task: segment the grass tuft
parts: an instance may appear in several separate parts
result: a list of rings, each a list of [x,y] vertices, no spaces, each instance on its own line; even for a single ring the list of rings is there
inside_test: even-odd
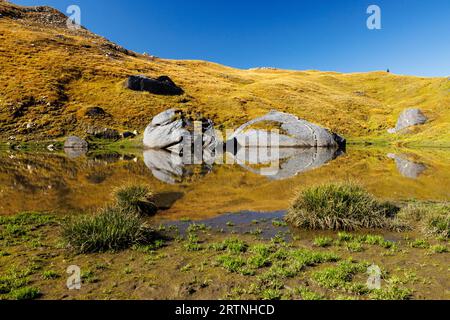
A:
[[[11,291],[8,296],[10,298],[14,300],[32,300],[37,298],[40,296],[40,292],[37,288],[31,287],[22,287],[18,289],[16,289]]]
[[[296,227],[308,229],[355,230],[365,228],[392,228],[394,224],[393,217],[399,209],[392,204],[379,201],[358,185],[348,184],[327,184],[307,189],[300,193],[289,209],[286,220]]]
[[[156,205],[151,201],[153,194],[147,186],[137,185],[139,186],[130,186],[119,189],[115,192],[115,197],[117,202],[117,206],[123,210],[133,213],[150,215],[156,213],[157,209]]]
[[[107,208],[101,210],[99,214],[92,216],[83,216],[71,219],[63,225],[63,230],[62,235],[69,246],[82,253],[87,253],[111,251],[116,251],[128,248],[134,245],[145,244],[151,239],[152,232],[141,219],[138,215],[129,213],[119,208]]]
[[[330,267],[313,273],[312,277],[318,284],[325,288],[334,289],[346,289],[351,286],[351,282],[356,274],[366,272],[368,265],[364,263],[354,263],[350,261],[342,261],[335,267]]]
[[[333,243],[333,239],[328,237],[316,237],[313,242],[314,245],[318,247],[328,247],[332,245]]]
[[[416,224],[422,232],[428,235],[445,239],[450,239],[450,204],[446,203],[435,204],[415,203],[410,203],[400,211],[399,216],[400,219],[405,221],[410,224]]]
[[[412,292],[410,289],[404,288],[400,288],[396,286],[392,286],[394,287],[382,288],[384,289],[373,290],[370,295],[370,298],[374,300],[407,300],[411,298]]]

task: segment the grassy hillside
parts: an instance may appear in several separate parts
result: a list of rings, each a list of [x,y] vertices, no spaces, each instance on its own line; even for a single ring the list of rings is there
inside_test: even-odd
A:
[[[354,141],[373,141],[415,145],[450,146],[450,81],[446,78],[425,78],[395,75],[383,72],[344,74],[331,72],[274,70],[270,69],[241,70],[203,61],[178,61],[153,58],[128,51],[84,29],[77,31],[67,30],[64,15],[48,7],[29,8],[16,6],[0,0],[0,139],[5,140],[13,134],[18,140],[44,140],[64,137],[69,134],[84,135],[88,126],[105,127],[142,131],[154,115],[168,108],[177,107],[205,115],[227,128],[235,128],[241,124],[272,109],[289,112],[308,120],[327,127]],[[167,75],[186,91],[183,96],[169,97],[131,91],[123,88],[123,81],[132,74],[144,74],[150,76]],[[428,124],[416,128],[406,135],[387,135],[386,129],[393,127],[400,112],[409,107],[420,107],[431,120]],[[85,116],[86,109],[93,106],[101,107],[110,115],[94,121]]]

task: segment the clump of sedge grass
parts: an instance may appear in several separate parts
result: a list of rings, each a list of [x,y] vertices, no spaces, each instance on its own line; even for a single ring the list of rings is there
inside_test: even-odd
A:
[[[450,239],[450,204],[446,203],[435,204],[419,203],[410,203],[401,210],[399,214],[400,219],[414,225],[417,225],[420,230],[427,235],[445,239]]]
[[[115,251],[128,248],[134,245],[144,244],[151,238],[152,232],[141,219],[137,214],[131,213],[119,208],[108,207],[101,210],[99,214],[91,216],[83,216],[71,219],[63,225],[63,230],[62,235],[69,246],[82,253],[102,252],[109,251]]]
[[[352,184],[328,184],[310,188],[300,193],[289,209],[286,219],[288,222],[297,227],[309,229],[354,230],[365,228],[392,228],[397,225],[393,218],[399,209],[393,205],[389,203],[379,201],[358,185]]]
[[[148,215],[156,213],[157,207],[152,201],[153,194],[150,189],[146,186],[139,185],[137,186],[130,186],[119,189],[115,192],[115,197],[117,202],[117,206],[123,210],[135,213]]]

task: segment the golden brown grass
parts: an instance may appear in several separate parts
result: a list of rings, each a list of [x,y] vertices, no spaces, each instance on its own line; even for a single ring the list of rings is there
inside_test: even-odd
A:
[[[71,31],[64,28],[64,24],[49,25],[43,17],[56,12],[24,13],[20,7],[0,2],[0,11],[4,16],[0,21],[0,136],[3,140],[13,134],[20,139],[40,139],[57,138],[69,134],[83,134],[88,125],[113,127],[119,129],[143,129],[154,115],[168,108],[178,107],[191,112],[199,112],[213,119],[216,123],[228,128],[234,128],[251,119],[274,109],[292,113],[305,119],[329,128],[355,141],[374,141],[418,145],[449,146],[450,112],[450,81],[446,78],[425,78],[395,75],[382,72],[343,74],[331,72],[274,70],[241,70],[203,61],[180,61],[160,59],[151,59],[142,55],[129,55],[118,50],[108,41],[85,30]],[[167,97],[131,91],[123,88],[122,83],[130,74],[145,74],[149,76],[168,75],[185,90],[185,95],[180,97]],[[431,120],[428,124],[416,128],[408,135],[387,135],[386,129],[393,127],[400,112],[409,107],[420,107]],[[94,121],[84,116],[84,110],[91,106],[100,106],[113,117]],[[8,15],[23,15],[18,19],[12,19]],[[29,122],[35,125],[31,128],[26,128]]]

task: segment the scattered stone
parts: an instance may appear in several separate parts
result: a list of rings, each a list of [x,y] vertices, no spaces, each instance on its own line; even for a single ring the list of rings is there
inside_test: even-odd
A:
[[[400,131],[409,127],[424,124],[428,121],[428,118],[424,115],[420,109],[412,108],[411,109],[407,109],[403,111],[400,115],[395,128],[389,129],[388,128],[388,133],[392,134]]]
[[[173,82],[169,77],[165,76],[161,76],[157,78],[149,78],[143,75],[136,75],[134,76],[130,76],[125,82],[124,86],[130,90],[139,91],[146,91],[154,94],[161,95],[180,95],[185,92]]]
[[[8,140],[12,141],[16,140],[16,137],[14,136],[9,136]]]
[[[90,107],[86,109],[85,116],[92,117],[101,117],[106,115],[106,112],[100,107]]]
[[[127,131],[122,133],[122,137],[125,139],[130,138],[134,138],[136,135],[132,132]]]
[[[395,134],[396,133],[396,129],[395,128],[391,128],[386,131],[390,134]]]
[[[120,133],[117,130],[113,129],[105,128],[103,131],[99,132],[94,136],[99,139],[112,140],[119,140],[121,137]]]
[[[48,150],[53,152],[55,150],[55,146],[52,144],[48,145],[47,148]]]
[[[71,136],[67,138],[64,145],[64,149],[88,149],[89,147],[89,146],[88,142],[78,137],[74,136]]]
[[[119,132],[119,131],[114,129],[108,128],[89,127],[86,131],[87,134],[94,137],[99,139],[114,140],[119,140],[122,136]]]

